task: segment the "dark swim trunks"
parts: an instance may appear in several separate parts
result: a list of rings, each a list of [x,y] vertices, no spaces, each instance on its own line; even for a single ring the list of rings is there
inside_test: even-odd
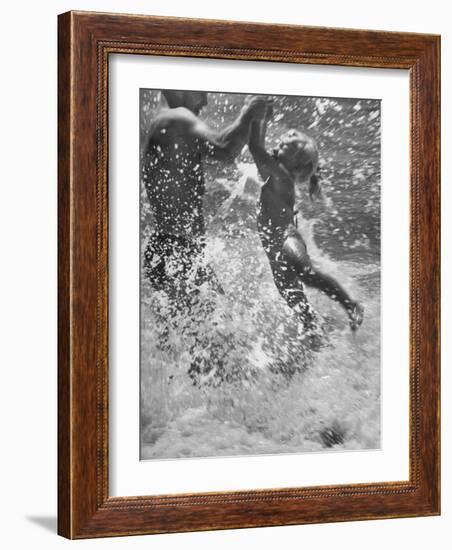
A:
[[[160,233],[152,233],[144,252],[144,273],[155,290],[165,292],[170,299],[170,308],[164,308],[159,345],[164,350],[169,350],[171,346],[168,340],[169,325],[186,341],[190,357],[188,373],[194,384],[201,384],[203,379],[210,380],[209,384],[219,383],[224,376],[223,358],[225,354],[223,339],[220,344],[211,338],[205,330],[198,330],[206,327],[206,321],[214,311],[215,303],[201,292],[201,288],[206,282],[209,289],[221,294],[224,293],[212,269],[205,259],[205,237],[192,238]]]
[[[221,288],[211,268],[207,263],[205,257],[205,239],[202,235],[196,238],[175,235],[155,232],[151,234],[144,253],[144,272],[155,290],[165,290],[172,299],[179,299],[189,294],[197,293],[201,285],[206,282],[212,283],[216,290],[221,292]]]

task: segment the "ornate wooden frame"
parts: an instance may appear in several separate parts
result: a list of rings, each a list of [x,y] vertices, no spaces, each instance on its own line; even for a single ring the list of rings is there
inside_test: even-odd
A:
[[[398,517],[437,515],[440,509],[440,339],[440,121],[440,37],[431,35],[366,31],[82,12],[69,12],[59,16],[58,175],[59,240],[58,253],[59,314],[58,319],[58,454],[58,532],[65,537],[75,538],[295,524]],[[133,497],[108,497],[108,185],[107,162],[108,131],[107,120],[108,60],[111,53],[181,56],[406,69],[410,71],[411,136],[410,315],[410,481],[216,493]]]

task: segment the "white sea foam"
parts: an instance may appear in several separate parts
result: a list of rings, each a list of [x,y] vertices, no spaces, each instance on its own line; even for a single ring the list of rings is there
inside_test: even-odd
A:
[[[204,387],[195,386],[187,375],[191,359],[188,344],[174,328],[168,336],[168,352],[159,351],[158,323],[155,315],[156,299],[146,299],[143,305],[142,373],[143,437],[142,458],[187,457],[310,451],[331,447],[335,449],[375,448],[379,446],[380,383],[379,332],[378,265],[333,260],[318,247],[315,238],[316,219],[306,219],[299,213],[298,226],[306,242],[312,261],[321,269],[334,276],[365,305],[365,323],[355,335],[351,333],[343,310],[318,291],[307,289],[310,300],[327,321],[330,343],[319,352],[309,353],[300,339],[300,329],[295,316],[279,295],[274,285],[268,263],[256,231],[230,220],[230,213],[245,210],[252,217],[259,187],[254,164],[239,166],[238,184],[218,211],[209,230],[207,255],[225,291],[225,295],[209,295],[216,305],[214,317],[196,319],[198,333],[203,334],[208,347],[220,343],[223,348],[222,369],[243,372],[230,381]],[[358,281],[362,276],[375,278],[373,287],[363,288]],[[159,308],[164,308],[165,295],[159,294]]]

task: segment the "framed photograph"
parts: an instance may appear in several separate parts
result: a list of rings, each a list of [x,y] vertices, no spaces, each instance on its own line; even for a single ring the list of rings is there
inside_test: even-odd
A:
[[[58,198],[59,215],[58,530],[67,539],[433,515],[440,514],[440,342],[440,253],[439,36],[82,12],[59,15]]]

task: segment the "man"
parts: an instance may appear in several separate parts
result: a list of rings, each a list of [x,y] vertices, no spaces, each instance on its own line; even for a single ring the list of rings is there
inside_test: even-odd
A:
[[[226,376],[224,358],[227,352],[224,342],[220,344],[199,330],[198,321],[208,319],[214,310],[210,300],[199,300],[201,286],[205,283],[217,292],[223,293],[211,267],[205,261],[205,223],[203,213],[203,201],[205,190],[203,160],[208,157],[222,161],[233,160],[248,142],[252,121],[263,119],[267,106],[267,101],[259,97],[249,98],[234,122],[222,130],[215,131],[197,116],[207,103],[207,94],[203,92],[173,91],[164,90],[163,94],[169,106],[160,111],[152,122],[143,153],[142,173],[153,216],[154,227],[144,254],[145,273],[155,290],[163,290],[169,298],[169,309],[160,314],[162,331],[160,345],[166,348],[168,333],[168,321],[175,318],[177,333],[185,335],[191,357],[189,373],[195,384],[213,377],[219,382]],[[185,321],[180,320],[179,312],[183,313]]]
[[[145,250],[145,272],[154,288],[164,290],[181,307],[191,293],[196,292],[196,288],[206,281],[220,289],[212,270],[204,261],[205,227],[203,212],[203,200],[205,189],[203,159],[207,157],[222,161],[233,160],[248,142],[252,120],[261,120],[266,112],[267,100],[256,96],[247,101],[234,122],[221,131],[214,130],[198,117],[201,110],[207,103],[207,93],[201,92],[163,90],[168,106],[160,111],[152,122],[144,151],[143,176],[154,220],[154,231]]]

